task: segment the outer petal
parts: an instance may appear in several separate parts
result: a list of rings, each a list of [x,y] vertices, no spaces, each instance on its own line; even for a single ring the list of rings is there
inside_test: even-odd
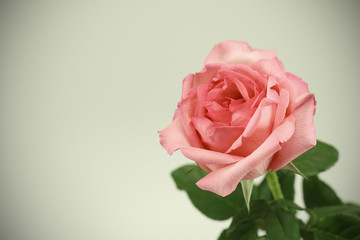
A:
[[[316,106],[314,95],[310,93],[305,93],[298,102],[292,115],[296,118],[296,128],[294,134],[290,140],[283,144],[282,148],[276,155],[270,166],[270,171],[275,171],[281,168],[293,160],[301,154],[313,147],[316,143],[315,131],[315,127],[313,122],[313,118],[315,110],[315,104]]]
[[[256,83],[256,87],[259,87],[261,91],[261,89],[265,88],[267,84],[267,80],[256,71],[249,66],[248,65],[240,64],[222,64],[224,65],[218,64],[221,66],[220,70],[223,71],[228,71],[236,73],[241,75],[242,77],[238,78],[243,80],[245,82],[252,82]],[[211,65],[213,64],[209,64],[207,65]],[[242,79],[244,78],[246,78],[246,79]]]
[[[185,132],[180,119],[178,116],[170,125],[163,130],[159,131],[160,143],[166,150],[169,154],[171,154],[175,151],[181,148],[187,147],[191,147],[188,139],[185,134]]]
[[[294,132],[295,126],[295,120],[293,117],[289,117],[277,128],[272,133],[262,145],[251,154],[242,160],[224,167],[215,170],[197,182],[197,186],[204,190],[210,191],[222,196],[226,196],[234,191],[241,180],[252,172],[258,172],[258,174],[263,174],[266,170],[271,160],[271,156],[281,149],[281,143],[286,142],[291,137]]]
[[[265,76],[273,76],[277,78],[280,83],[285,76],[285,71],[284,67],[281,62],[276,56],[275,58],[269,59],[262,59],[252,65],[252,68]]]
[[[242,42],[236,41],[230,40],[232,41],[226,41],[216,44],[210,53],[205,60],[205,64],[213,63],[228,64],[242,64],[251,65],[261,59],[266,59],[275,58],[276,54],[275,50],[268,50],[252,49],[246,42]]]
[[[216,72],[221,66],[216,64],[212,64],[205,66],[200,72],[193,74],[188,74],[183,81],[182,95],[182,99],[187,98],[190,93],[192,89],[194,89],[203,84],[208,84],[211,80]]]
[[[190,93],[190,92],[193,88],[194,83],[194,79],[195,75],[193,74],[188,74],[183,81],[182,86],[182,94],[181,99],[187,98]]]
[[[226,165],[234,163],[243,160],[243,157],[216,152],[204,149],[188,147],[189,148],[186,148],[180,149],[184,156],[194,161],[199,164],[203,164],[210,165],[208,164],[222,165]]]
[[[280,84],[280,88],[283,88],[287,89],[290,95],[290,103],[293,104],[294,104],[296,99],[303,94],[308,92],[308,84],[298,77],[297,76],[287,72],[286,74],[285,72],[286,80],[284,81]]]
[[[188,98],[182,100],[179,104],[179,106],[178,115],[181,120],[184,131],[192,147],[198,147],[202,148],[203,147],[202,143],[197,134],[191,123],[191,119],[194,115],[196,107],[196,95],[194,91],[194,94],[188,96]]]

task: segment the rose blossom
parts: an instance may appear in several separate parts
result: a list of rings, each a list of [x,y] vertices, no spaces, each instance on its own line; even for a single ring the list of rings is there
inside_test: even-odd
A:
[[[224,197],[234,191],[241,180],[253,179],[264,174],[268,171],[275,171],[280,169],[316,144],[315,129],[313,122],[316,101],[313,94],[309,92],[307,84],[298,77],[285,71],[274,50],[252,49],[246,42],[226,41],[216,45],[205,60],[204,67],[200,72],[188,75],[183,81],[182,95],[172,122],[168,127],[159,132],[161,145],[171,154],[178,149],[188,158],[193,160],[203,169],[210,173],[197,182],[197,186],[204,190],[211,191]]]

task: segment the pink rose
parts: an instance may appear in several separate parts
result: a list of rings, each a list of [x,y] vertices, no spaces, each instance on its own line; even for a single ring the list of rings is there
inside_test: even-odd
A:
[[[287,72],[273,50],[252,49],[246,42],[226,41],[216,45],[205,60],[204,67],[200,72],[188,75],[183,81],[182,95],[172,122],[168,127],[159,132],[161,145],[171,154],[178,149],[188,158],[193,160],[203,169],[210,173],[197,182],[197,186],[204,190],[211,191],[221,196],[225,196],[233,192],[241,180],[253,179],[264,174],[268,171],[275,171],[280,169],[316,144],[315,129],[313,122],[316,102],[313,94],[308,91],[307,83],[303,82],[301,78]]]

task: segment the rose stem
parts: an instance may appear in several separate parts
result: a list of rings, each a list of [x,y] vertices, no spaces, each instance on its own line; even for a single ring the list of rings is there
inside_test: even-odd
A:
[[[276,172],[271,172],[269,171],[266,176],[267,182],[268,185],[270,189],[275,200],[282,199],[284,198],[283,195],[278,178]]]

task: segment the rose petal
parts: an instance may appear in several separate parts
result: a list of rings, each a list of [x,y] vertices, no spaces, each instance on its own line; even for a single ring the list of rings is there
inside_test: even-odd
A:
[[[249,66],[248,65],[240,64],[227,64],[225,65],[219,65],[221,66],[219,71],[222,71],[229,72],[232,74],[236,74],[236,78],[240,79],[251,88],[252,87],[254,87],[249,83],[254,82],[256,88],[260,88],[258,89],[261,90],[265,88],[267,84],[267,80],[256,71]]]
[[[286,77],[284,81],[280,83],[280,88],[284,88],[287,89],[290,95],[290,102],[293,104],[298,97],[307,92],[308,92],[308,84],[298,77],[297,76],[287,72],[285,75]]]
[[[276,112],[274,122],[274,129],[279,126],[279,125],[283,120],[285,118],[287,109],[288,109],[289,103],[289,94],[287,90],[285,89],[281,89],[280,92],[279,103]]]
[[[178,115],[181,120],[184,131],[189,140],[191,146],[196,147],[203,147],[203,145],[191,123],[191,119],[194,115],[196,106],[195,107],[196,101],[195,102],[196,96],[194,92],[193,94],[182,100],[179,105],[179,111]]]
[[[226,96],[224,96],[223,92],[225,91],[221,88],[212,88],[208,93],[206,97],[208,97],[205,99],[209,102],[213,102],[212,101],[216,102],[220,104],[222,102],[226,100]]]
[[[231,86],[235,87],[245,100],[247,101],[252,97],[253,97],[256,91],[257,91],[255,82],[246,76],[240,74],[236,72],[228,71],[219,71],[219,75],[223,78],[228,85]],[[233,99],[237,99],[234,96]]]
[[[240,137],[236,140],[226,152],[227,153],[229,153],[234,150],[238,148],[242,145],[244,137],[248,137],[252,135],[254,132],[256,128],[263,128],[262,124],[259,124],[260,121],[263,114],[263,110],[268,106],[275,104],[274,102],[269,99],[265,98],[263,99],[262,99],[259,105],[254,114],[248,123],[244,131]],[[266,115],[266,117],[264,117],[262,123],[265,119],[270,121],[270,119],[268,119],[268,116],[271,116],[271,113]],[[264,124],[268,124],[270,123],[266,123]]]
[[[212,122],[206,118],[192,118],[192,122],[200,135],[203,143],[206,145],[207,149],[214,151],[221,152],[225,152],[235,140],[239,137],[242,132],[244,128],[236,126],[219,126]]]
[[[273,128],[274,114],[276,110],[276,106],[275,104],[264,107],[261,111],[261,116],[252,133],[248,135],[244,134],[239,138],[242,142],[240,146],[229,153],[236,155],[247,156],[250,154],[262,144],[271,133]]]
[[[282,64],[278,58],[274,58],[270,59],[264,59],[260,60],[252,65],[252,68],[265,76],[272,76],[276,77],[279,82],[280,83],[285,76],[285,70]]]
[[[316,145],[315,128],[313,121],[313,117],[315,112],[315,107],[316,103],[315,100],[314,95],[310,93],[307,93],[301,96],[296,105],[292,115],[296,118],[296,128],[294,134],[290,140],[283,144],[282,148],[276,155],[270,167],[271,171],[276,171],[286,165],[300,155],[311,148]]]
[[[230,125],[232,114],[227,108],[224,108],[219,104],[215,102],[212,102],[206,105],[207,112],[208,111],[205,116],[207,117],[214,122],[220,122]]]
[[[205,117],[206,111],[205,105],[209,88],[209,86],[207,85],[201,85],[196,88],[196,99],[195,116],[200,117]]]
[[[279,87],[278,86],[277,82],[274,77],[269,77],[268,81],[267,90],[267,95],[266,97],[274,101],[274,102],[278,102],[279,100],[279,93],[274,89]]]
[[[190,147],[190,143],[186,135],[180,119],[178,116],[168,127],[167,126],[164,130],[158,131],[160,139],[160,143],[166,150],[170,155],[175,151],[181,148],[188,147]]]
[[[204,149],[189,147],[185,148],[180,149],[180,150],[184,156],[190,159],[195,161],[198,164],[204,164],[208,165],[212,164],[219,165],[227,165],[236,162],[240,161],[244,158],[243,157],[216,152]]]
[[[191,90],[196,88],[201,85],[210,83],[211,81],[213,76],[220,67],[220,65],[213,64],[209,64],[204,67],[201,71],[195,74],[189,74],[183,81],[182,95],[182,99],[186,98],[190,93]]]
[[[244,108],[238,110],[232,114],[232,118],[231,123],[232,126],[239,126],[244,128],[245,129],[249,122],[256,109],[252,108]]]
[[[268,50],[252,49],[248,44],[244,42],[234,41],[226,41],[216,44],[210,53],[205,60],[205,64],[213,63],[228,64],[243,64],[250,65],[256,62],[260,59],[266,59],[275,58],[276,54],[275,50]]]
[[[271,160],[272,155],[281,149],[281,143],[285,142],[293,135],[295,126],[295,121],[294,117],[289,117],[277,128],[272,133],[261,146],[248,156],[240,161],[218,169],[213,171],[197,182],[197,186],[204,190],[207,190],[215,193],[221,196],[226,196],[234,191],[241,180],[246,176],[260,175],[264,174]],[[250,174],[252,171],[253,175]]]
[[[185,99],[190,93],[191,89],[193,89],[194,74],[188,74],[183,81],[182,86],[182,94],[181,99]]]

